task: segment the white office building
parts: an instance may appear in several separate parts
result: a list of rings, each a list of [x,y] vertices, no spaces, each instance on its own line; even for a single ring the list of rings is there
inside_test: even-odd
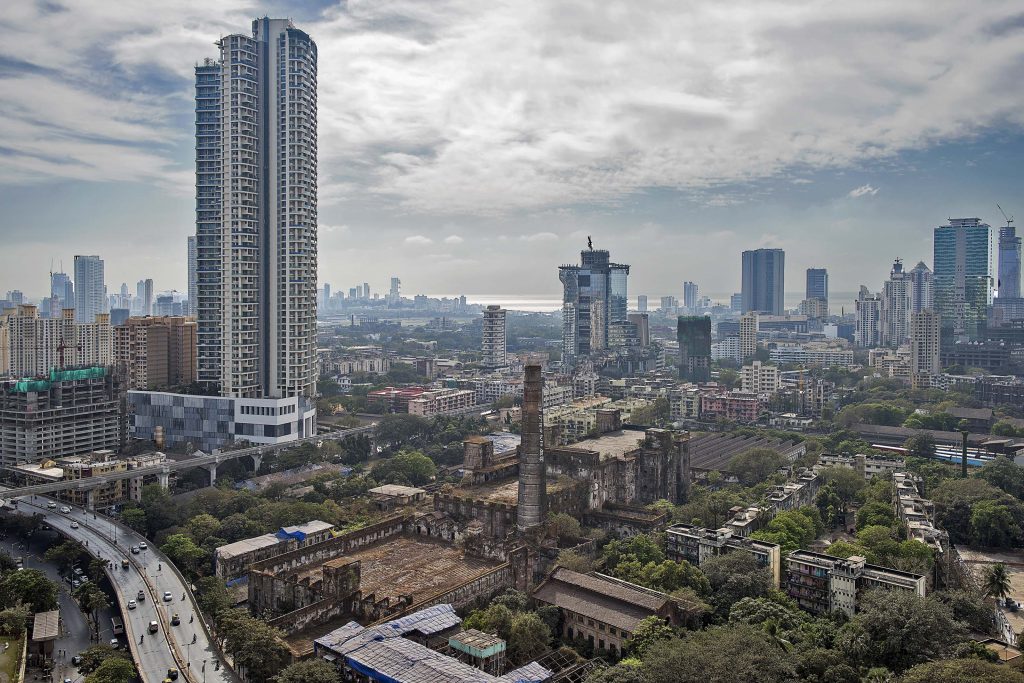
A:
[[[87,323],[94,322],[95,316],[106,311],[106,304],[104,277],[104,262],[98,255],[76,255],[74,258],[75,318],[78,322]]]
[[[483,313],[482,350],[482,361],[484,366],[491,367],[502,367],[507,365],[506,344],[506,311],[497,305],[488,305]]]

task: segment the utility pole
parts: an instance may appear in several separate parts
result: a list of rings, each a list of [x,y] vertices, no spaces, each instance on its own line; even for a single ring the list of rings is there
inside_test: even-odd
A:
[[[968,444],[968,430],[965,429],[961,430],[962,440],[961,463],[961,474],[962,478],[967,478],[968,458],[967,454]]]

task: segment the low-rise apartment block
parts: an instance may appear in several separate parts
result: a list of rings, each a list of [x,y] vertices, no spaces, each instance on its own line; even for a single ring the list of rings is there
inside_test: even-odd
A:
[[[731,552],[743,552],[751,555],[761,567],[766,569],[771,576],[775,587],[779,588],[781,577],[781,547],[777,544],[754,540],[737,535],[730,529],[725,527],[713,530],[686,524],[673,524],[667,528],[667,558],[676,561],[684,560],[698,567],[708,559]]]
[[[700,419],[711,421],[721,419],[738,422],[756,422],[760,415],[762,406],[758,395],[736,390],[730,391],[702,391],[701,396]]]
[[[477,405],[476,392],[467,390],[451,389],[440,389],[423,392],[408,402],[408,414],[424,417],[429,417],[443,413],[465,409]]]
[[[819,465],[826,467],[831,466],[849,468],[854,470],[868,482],[875,476],[887,476],[905,468],[905,460],[898,457],[878,455],[856,454],[851,456],[839,454],[832,454],[824,453],[819,456]]]
[[[780,364],[791,364],[807,366],[834,367],[840,367],[849,368],[855,365],[853,351],[835,346],[831,346],[823,342],[809,342],[804,344],[785,344],[779,343],[769,348],[769,358],[772,362]]]
[[[798,550],[789,554],[786,559],[785,592],[802,608],[814,614],[839,611],[851,617],[856,612],[863,593],[874,588],[908,591],[924,598],[926,591],[926,576],[869,564],[864,557],[852,556],[846,559],[806,550]]]
[[[778,366],[763,364],[759,361],[755,361],[751,364],[743,366],[740,373],[742,391],[755,394],[772,394],[779,390],[781,384]]]

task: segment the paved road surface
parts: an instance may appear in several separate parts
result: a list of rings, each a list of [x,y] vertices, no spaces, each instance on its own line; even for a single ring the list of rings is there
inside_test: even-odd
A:
[[[67,515],[46,508],[47,499],[39,495],[33,503],[31,498],[20,498],[18,512],[24,514],[41,513],[48,524],[85,544],[90,553],[114,561],[114,569],[110,572],[114,590],[118,594],[125,620],[126,638],[131,642],[144,683],[162,683],[169,668],[179,668],[183,673],[182,679],[212,683],[235,683],[236,679],[221,663],[219,670],[213,670],[217,656],[198,620],[190,624],[189,619],[197,612],[190,593],[181,601],[186,590],[181,578],[171,569],[166,557],[153,547],[136,555],[129,554],[129,547],[146,540],[132,531],[100,515],[87,514],[80,508],[75,508]],[[146,599],[134,610],[126,610],[127,600],[136,598],[140,589],[146,593]],[[170,626],[171,614],[179,613],[182,623],[178,626]],[[156,620],[160,630],[155,634],[148,633],[148,623]],[[129,570],[121,570],[121,558],[130,558],[131,564]],[[164,603],[162,596],[165,591],[170,591],[172,600]],[[71,529],[71,520],[79,522],[79,529]],[[173,656],[172,648],[176,648],[178,657]],[[191,643],[195,634],[196,644]]]

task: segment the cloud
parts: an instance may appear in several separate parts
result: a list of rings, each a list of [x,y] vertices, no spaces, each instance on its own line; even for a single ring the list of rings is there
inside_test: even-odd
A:
[[[447,244],[460,244],[464,242],[464,240],[460,235],[453,234],[446,237],[443,241]]]
[[[554,241],[559,239],[557,234],[550,232],[540,232],[532,234],[523,235],[519,238],[523,241],[530,242],[537,242]]]
[[[851,190],[847,195],[848,198],[858,198],[866,195],[873,196],[877,194],[879,190],[879,188],[874,187],[869,184],[865,184]]]
[[[421,235],[412,235],[414,236],[409,236],[404,239],[404,244],[418,246],[423,246],[433,244],[433,240],[427,236]]]

